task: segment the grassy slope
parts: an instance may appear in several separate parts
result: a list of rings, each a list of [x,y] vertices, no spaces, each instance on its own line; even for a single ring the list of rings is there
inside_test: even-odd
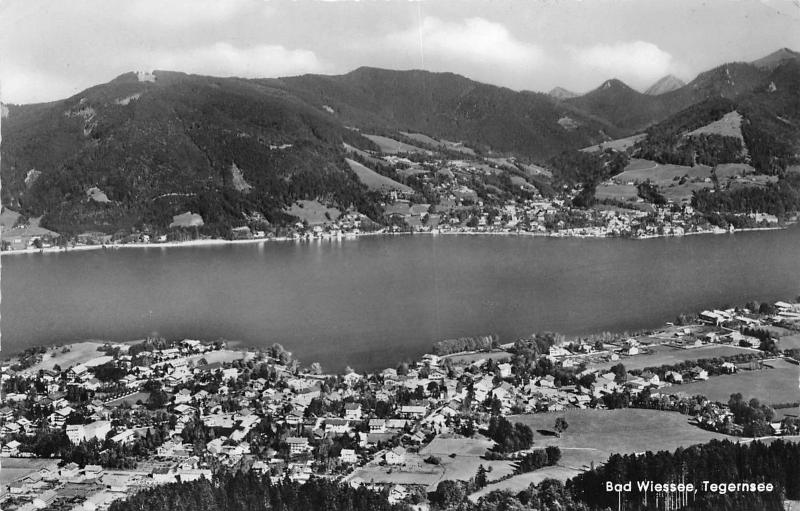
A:
[[[371,190],[375,190],[383,192],[387,192],[392,190],[396,190],[402,192],[412,192],[413,190],[409,187],[384,176],[383,176],[359,163],[348,158],[346,161],[350,167],[356,174],[359,180]]]

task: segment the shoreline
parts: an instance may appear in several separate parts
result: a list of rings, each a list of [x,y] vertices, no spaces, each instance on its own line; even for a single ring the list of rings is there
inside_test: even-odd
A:
[[[342,236],[317,237],[311,238],[278,237],[236,240],[216,239],[208,239],[154,243],[140,243],[97,245],[77,245],[66,248],[62,247],[52,247],[39,249],[31,248],[19,250],[0,251],[0,257],[12,255],[51,254],[103,250],[166,248],[199,247],[237,245],[265,244],[271,242],[343,241],[372,236],[427,235],[514,236],[531,237],[573,239],[612,239],[639,240],[665,238],[679,238],[696,235],[710,235],[733,234],[741,232],[768,231],[787,230],[798,222],[791,222],[780,226],[745,228],[732,231],[725,230],[689,232],[678,235],[666,234],[658,234],[635,236],[607,236],[568,234],[559,234],[559,232],[533,232],[525,231],[513,232],[491,231],[457,231],[453,230],[443,231],[387,232],[375,232],[347,234]]]

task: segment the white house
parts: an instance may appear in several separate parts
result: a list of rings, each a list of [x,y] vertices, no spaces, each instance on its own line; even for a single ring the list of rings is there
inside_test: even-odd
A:
[[[405,448],[401,447],[396,447],[388,451],[385,455],[385,460],[388,465],[401,465],[405,463],[406,456],[406,452]]]
[[[356,454],[354,449],[342,449],[340,455],[340,460],[344,463],[358,463],[358,458]]]
[[[352,420],[360,420],[362,413],[362,408],[360,403],[347,403],[345,406],[345,418]]]

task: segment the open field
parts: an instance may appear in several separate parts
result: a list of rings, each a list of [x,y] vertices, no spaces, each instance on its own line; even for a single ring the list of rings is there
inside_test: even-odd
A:
[[[624,184],[601,184],[596,187],[595,196],[598,200],[609,199],[613,199],[621,201],[635,201],[638,197],[637,186]]]
[[[218,362],[221,363],[232,362],[236,360],[249,360],[255,356],[254,353],[247,351],[242,351],[228,349],[218,350],[192,356],[188,358],[195,361],[195,363],[201,359],[205,359],[209,364]]]
[[[528,487],[532,483],[537,484],[546,478],[554,478],[563,481],[595,465],[605,462],[612,453],[623,454],[663,450],[672,451],[679,447],[704,443],[716,438],[725,438],[725,435],[709,432],[689,424],[687,416],[672,412],[636,409],[615,410],[570,410],[565,413],[530,414],[507,417],[512,423],[521,422],[531,427],[534,432],[534,449],[555,445],[561,449],[562,457],[558,465],[515,476],[506,480],[491,484],[482,490],[471,495],[470,499],[474,501],[491,491],[499,489],[518,491]],[[567,420],[568,428],[559,439],[552,430],[557,417],[563,417]]]
[[[447,438],[437,437],[417,454],[407,454],[407,463],[401,467],[381,466],[375,463],[370,463],[356,470],[351,479],[355,481],[372,482],[389,482],[401,484],[420,484],[427,485],[429,491],[433,491],[440,481],[447,479],[456,480],[467,480],[475,476],[481,463],[490,471],[489,479],[496,479],[511,473],[513,469],[512,462],[499,460],[495,461],[486,460],[481,457],[494,442],[479,435],[474,438],[447,437]],[[424,463],[424,459],[432,455],[439,457],[441,461],[439,465]]]
[[[730,438],[725,435],[704,430],[690,424],[688,416],[673,412],[630,408],[617,410],[571,409],[564,413],[549,413],[509,416],[508,420],[513,423],[521,422],[531,427],[534,432],[534,447],[558,446],[562,449],[582,449],[588,452],[577,451],[582,457],[569,458],[574,463],[579,463],[584,459],[590,461],[597,461],[597,456],[604,460],[614,453],[633,453],[664,450],[673,450],[678,447],[704,443],[716,438]],[[565,417],[569,427],[560,438],[552,434],[555,421],[559,417]]]
[[[613,140],[581,149],[584,152],[591,152],[602,151],[609,148],[618,151],[623,151],[633,146],[637,142],[646,138],[647,134],[638,134],[632,136]]]
[[[430,146],[443,148],[448,150],[462,153],[472,155],[474,156],[474,150],[459,143],[446,140],[439,140],[420,133],[412,133],[400,131],[400,133],[409,138],[416,141]]]
[[[106,405],[111,406],[118,406],[123,403],[127,403],[130,405],[136,404],[138,400],[139,401],[145,402],[149,399],[150,393],[148,392],[137,392],[122,398],[112,400],[107,402]]]
[[[443,145],[439,140],[435,139],[424,134],[418,133],[413,133],[400,131],[401,134],[415,141],[432,146],[436,146]]]
[[[741,371],[735,374],[717,376],[705,381],[671,387],[672,392],[681,392],[688,395],[701,394],[712,400],[727,402],[731,394],[738,392],[742,394],[745,399],[757,398],[764,403],[769,404],[791,403],[800,400],[800,367],[781,360],[768,362],[775,368],[752,371]]]
[[[623,364],[627,370],[642,369],[649,367],[656,367],[664,365],[672,365],[685,361],[736,355],[744,353],[749,353],[753,351],[735,346],[719,345],[706,345],[696,348],[683,349],[664,346],[650,347],[651,353],[626,357],[622,357],[617,361],[609,361],[591,366],[602,370],[607,369],[619,363]]]
[[[370,190],[375,190],[386,193],[394,190],[406,193],[414,192],[411,188],[379,174],[371,169],[353,160],[346,158],[347,163],[356,174],[361,182],[365,184]]]
[[[58,236],[56,232],[47,229],[40,226],[41,217],[30,218],[27,224],[13,227],[20,214],[7,209],[4,209],[2,214],[0,214],[0,223],[3,227],[2,232],[2,240],[9,240],[21,236],[42,236],[49,235]]]
[[[471,148],[463,145],[463,143],[442,139],[441,141],[448,150],[454,151],[469,155],[471,156],[475,156],[475,151]]]
[[[414,175],[427,173],[428,171],[419,167],[410,167],[402,169],[396,169],[396,172],[400,175],[404,177],[408,177]]]
[[[776,420],[781,420],[785,417],[800,418],[800,407],[791,407],[789,408],[783,408],[775,409],[775,416]]]
[[[688,136],[706,134],[713,134],[728,137],[738,138],[739,140],[743,140],[741,129],[742,116],[738,112],[734,111],[726,114],[720,119],[712,122],[706,125],[696,129],[688,134]]]
[[[624,171],[613,178],[616,182],[641,182],[649,180],[652,183],[659,186],[667,186],[673,182],[676,177],[680,178],[687,175],[689,180],[697,178],[702,179],[711,177],[711,167],[703,165],[699,165],[692,167],[669,164],[660,164],[654,161],[638,159],[632,159]]]
[[[357,154],[363,158],[367,161],[377,164],[386,164],[386,161],[380,158],[374,156],[370,153],[366,151],[357,148],[346,143],[343,143],[343,145],[347,151],[353,153]]]
[[[694,191],[698,191],[707,188],[713,188],[713,184],[704,182],[687,182],[682,185],[676,184],[663,187],[658,191],[668,200],[677,203],[690,200]]]
[[[63,347],[52,346],[47,348],[47,352],[43,354],[42,361],[28,368],[24,372],[30,374],[36,373],[41,369],[51,370],[55,365],[59,365],[62,370],[103,355],[98,349],[105,342],[95,341],[86,341],[63,345]]]
[[[14,211],[4,207],[0,211],[0,224],[5,230],[13,227],[16,222],[21,215]]]
[[[429,153],[430,151],[383,136],[364,134],[364,136],[379,146],[381,152],[386,154],[405,153],[418,152],[425,153]]]
[[[469,499],[476,503],[479,498],[495,490],[508,490],[516,493],[528,488],[532,484],[538,484],[545,479],[555,479],[564,481],[577,475],[591,466],[584,464],[587,456],[593,456],[594,449],[563,449],[561,459],[557,465],[543,468],[535,471],[516,475],[508,479],[491,483],[482,489],[470,495]],[[499,479],[492,473],[487,475],[489,481]],[[605,458],[601,459],[599,455],[596,463],[605,462]]]
[[[780,338],[777,344],[780,350],[792,349],[800,349],[800,334],[795,334],[793,335],[788,335]]]
[[[741,177],[755,174],[756,170],[752,166],[745,163],[728,163],[724,164],[720,164],[714,167],[714,173],[721,179],[727,179],[738,176]]]
[[[341,215],[341,211],[336,208],[329,207],[324,205],[317,200],[297,200],[286,212],[291,215],[298,217],[300,221],[305,221],[310,225],[316,225],[321,224],[335,220]]]

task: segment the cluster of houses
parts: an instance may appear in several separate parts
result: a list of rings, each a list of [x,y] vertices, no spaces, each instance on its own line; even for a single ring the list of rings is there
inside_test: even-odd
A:
[[[557,367],[586,367],[578,376],[593,375],[585,385],[558,385],[553,374],[520,378],[511,362],[514,353],[481,355],[456,363],[446,357],[427,354],[409,368],[385,369],[366,376],[353,371],[338,376],[299,371],[297,365],[258,353],[246,353],[248,363],[198,363],[207,351],[220,348],[188,339],[164,348],[130,354],[128,345],[118,345],[110,353],[60,371],[15,372],[8,366],[2,368],[2,385],[15,380],[15,392],[5,392],[0,415],[3,457],[32,457],[24,441],[43,429],[62,430],[75,446],[92,439],[121,445],[135,442],[152,428],[157,414],[170,416],[169,432],[147,459],[140,459],[136,469],[114,472],[113,484],[97,485],[97,492],[109,492],[111,486],[131,491],[144,485],[211,477],[209,459],[217,466],[240,466],[245,463],[277,480],[287,477],[302,482],[315,474],[338,478],[367,463],[378,461],[400,469],[419,457],[410,455],[438,435],[457,432],[465,417],[488,417],[488,413],[529,413],[556,412],[571,408],[603,407],[603,396],[626,390],[634,396],[649,388],[651,397],[674,407],[681,402],[678,384],[710,377],[704,369],[696,367],[680,372],[624,374],[598,368],[641,355],[652,347],[641,339],[632,338],[611,344],[582,342],[552,346],[546,355]],[[97,381],[93,372],[110,364],[123,370],[114,392],[135,393],[154,383],[168,395],[162,410],[149,410],[140,403],[126,405],[127,420],[122,422],[118,402],[103,396],[109,384]],[[674,328],[676,336],[694,340],[690,343],[738,342],[748,337],[717,325],[739,320],[735,311],[705,311],[700,318],[707,326]],[[726,405],[708,403],[695,411],[699,422],[725,420]],[[200,425],[216,434],[199,444],[185,442],[184,429]],[[68,388],[73,387],[95,392],[91,401],[70,402]],[[776,318],[795,318],[798,305],[779,302]],[[78,469],[74,477],[97,481],[94,468],[66,466],[56,470]],[[270,371],[253,376],[252,369],[265,363]],[[742,315],[749,325],[760,324],[755,315]],[[263,440],[271,435],[281,436],[266,449]],[[340,446],[333,456],[321,453],[335,444]],[[24,393],[18,386],[21,377],[29,384]],[[37,479],[26,490],[42,490]],[[30,410],[32,404],[39,408],[38,418]],[[210,392],[208,382],[218,382]]]

